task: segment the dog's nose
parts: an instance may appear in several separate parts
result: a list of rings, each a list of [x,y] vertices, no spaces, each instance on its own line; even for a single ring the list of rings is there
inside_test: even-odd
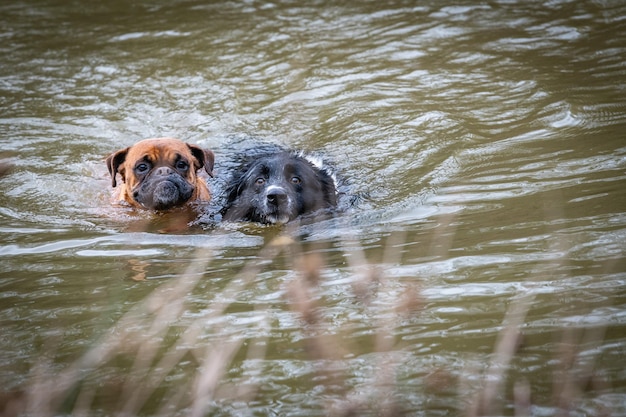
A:
[[[170,167],[164,166],[163,167],[159,167],[155,170],[153,175],[162,176],[167,176],[173,173],[173,171]]]
[[[280,188],[274,188],[267,193],[267,200],[269,204],[278,205],[280,205],[286,202],[288,198],[286,191]]]

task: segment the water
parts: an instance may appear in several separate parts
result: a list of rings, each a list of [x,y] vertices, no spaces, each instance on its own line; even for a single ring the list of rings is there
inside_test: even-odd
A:
[[[1,5],[0,123],[2,155],[13,167],[0,181],[0,292],[2,404],[58,413],[171,415],[423,415],[522,414],[528,391],[530,415],[553,415],[569,406],[573,415],[626,415],[626,290],[626,141],[626,8],[619,2],[363,2],[341,6],[330,2],[108,2],[97,5],[49,1]],[[215,150],[218,164],[254,138],[321,155],[334,167],[351,202],[338,218],[283,228],[225,224],[170,228],[172,218],[125,211],[109,206],[110,182],[104,163],[105,156],[142,138],[170,135]],[[224,185],[219,172],[211,187],[219,195]],[[476,410],[481,394],[491,409]]]

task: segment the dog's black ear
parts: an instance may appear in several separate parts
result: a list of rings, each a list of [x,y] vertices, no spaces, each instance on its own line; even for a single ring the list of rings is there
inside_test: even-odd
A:
[[[200,165],[196,165],[196,170],[204,167],[206,172],[212,177],[214,177],[213,171],[214,167],[215,155],[211,150],[207,150],[195,145],[187,144],[192,154],[196,159]]]
[[[242,193],[245,186],[245,179],[243,175],[232,179],[227,189],[227,201],[230,203],[234,202]]]
[[[116,181],[116,174],[119,172],[122,176],[122,181],[124,181],[124,173],[119,168],[125,161],[128,152],[130,148],[129,147],[118,151],[111,154],[106,158],[106,162],[108,170],[112,178],[112,187],[115,188],[117,184]]]
[[[243,168],[242,172],[237,173],[231,180],[228,186],[226,191],[227,199],[227,209],[232,207],[236,200],[238,200],[244,191],[254,173],[252,168],[255,164],[254,163]],[[239,207],[239,212],[243,209]]]

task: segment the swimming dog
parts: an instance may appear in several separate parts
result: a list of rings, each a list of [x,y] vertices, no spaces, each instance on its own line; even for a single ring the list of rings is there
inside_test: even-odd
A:
[[[292,152],[283,151],[277,153],[258,157],[247,166],[235,177],[228,190],[226,205],[223,211],[223,221],[249,221],[267,224],[283,224],[293,220],[300,216],[335,207],[337,203],[337,195],[335,182],[332,176],[326,169],[319,167],[303,156]]]
[[[205,180],[197,175],[197,171],[203,168],[209,175],[213,177],[214,155],[212,151],[172,138],[155,138],[142,140],[134,145],[110,154],[106,159],[108,170],[112,178],[112,185],[114,189],[118,185],[116,179],[117,174],[121,175],[122,183],[115,193],[113,198],[115,202],[124,202],[134,207],[152,210],[166,210],[184,205],[195,201],[208,202],[211,196]]]

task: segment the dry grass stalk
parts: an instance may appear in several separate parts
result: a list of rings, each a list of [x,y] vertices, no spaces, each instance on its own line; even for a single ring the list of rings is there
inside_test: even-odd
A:
[[[557,411],[558,417],[570,415],[572,406],[582,397],[586,387],[594,382],[595,370],[595,363],[598,353],[581,357],[581,348],[586,347],[588,352],[599,352],[598,348],[604,337],[606,326],[602,325],[586,329],[576,329],[568,328],[564,329],[562,339],[556,354],[556,364],[553,379],[553,403]]]
[[[503,328],[498,337],[495,348],[493,358],[488,368],[484,378],[486,382],[482,389],[478,394],[469,410],[468,414],[470,417],[495,415],[499,414],[502,393],[503,389],[506,385],[506,373],[519,345],[519,340],[521,332],[520,328],[524,323],[526,315],[530,308],[534,299],[533,294],[527,294],[513,300],[511,305],[508,310],[504,319]]]
[[[287,293],[290,307],[301,317],[305,325],[303,329],[306,335],[306,349],[308,356],[316,362],[318,374],[327,387],[341,388],[343,392],[339,398],[325,403],[326,415],[338,417],[360,415],[396,416],[400,414],[401,407],[396,402],[394,394],[396,387],[396,371],[402,363],[400,359],[402,351],[396,344],[394,329],[399,325],[399,320],[417,312],[423,305],[418,287],[409,285],[406,292],[385,302],[373,303],[380,294],[387,292],[386,283],[380,271],[368,263],[364,251],[356,239],[350,239],[343,242],[343,248],[350,248],[346,254],[352,279],[351,284],[355,299],[368,309],[376,309],[367,316],[377,317],[377,323],[371,324],[374,329],[372,342],[378,363],[374,366],[375,372],[368,383],[355,387],[348,386],[347,379],[348,370],[343,361],[358,351],[346,341],[341,334],[333,334],[329,331],[332,327],[330,323],[325,322],[323,311],[325,305],[319,286],[321,280],[320,273],[323,269],[323,260],[318,253],[302,255],[296,266],[300,276],[289,284]],[[399,261],[397,250],[387,250],[385,258],[391,265]],[[399,234],[399,239],[390,240],[389,245],[401,244],[405,235]]]

